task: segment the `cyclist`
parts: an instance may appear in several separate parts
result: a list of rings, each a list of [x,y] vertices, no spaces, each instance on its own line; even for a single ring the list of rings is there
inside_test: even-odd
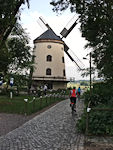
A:
[[[75,106],[76,108],[76,87],[72,87],[74,88],[70,91],[70,106],[72,106],[73,104],[72,110],[76,111]]]
[[[77,90],[78,99],[80,99],[81,92],[81,88],[79,87]]]

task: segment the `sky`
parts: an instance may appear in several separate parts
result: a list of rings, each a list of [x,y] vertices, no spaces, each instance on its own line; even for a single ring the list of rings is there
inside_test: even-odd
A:
[[[71,13],[70,10],[67,10],[63,12],[60,14],[58,14],[52,10],[53,6],[49,5],[52,0],[43,0],[39,1],[35,0],[30,0],[30,7],[28,10],[27,5],[23,5],[21,11],[21,23],[23,27],[24,28],[25,28],[27,33],[28,33],[31,40],[30,41],[31,46],[33,47],[33,40],[42,34],[45,30],[44,26],[41,26],[39,23],[39,18],[40,16],[44,18],[46,21],[51,27],[58,36],[60,36],[60,33],[64,27],[69,27],[70,23],[68,22],[73,19],[77,18],[77,16],[75,13]],[[89,52],[89,51],[84,49],[84,47],[87,42],[84,38],[81,37],[81,34],[79,29],[80,25],[78,23],[75,27],[67,37],[68,38],[63,39],[70,49],[69,51],[73,52],[74,53],[73,57],[75,54],[84,65],[84,68],[87,68],[89,65],[89,60],[83,60],[83,57],[87,57],[86,56]],[[80,80],[89,79],[88,77],[86,78],[81,77],[81,73],[77,71],[77,67],[75,63],[72,62],[66,54],[65,55],[66,74],[67,79],[72,78],[73,78],[76,80]]]

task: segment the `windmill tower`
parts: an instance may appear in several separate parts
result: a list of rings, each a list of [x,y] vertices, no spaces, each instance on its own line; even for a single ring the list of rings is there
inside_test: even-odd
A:
[[[59,37],[61,36],[57,36],[55,33],[47,23],[40,17],[39,18],[44,25],[45,25],[48,30],[34,40],[34,55],[36,56],[35,59],[35,71],[33,72],[33,76],[32,78],[34,82],[33,83],[34,86],[39,86],[45,84],[47,84],[49,89],[55,89],[55,90],[60,88],[65,89],[68,81],[66,80],[65,69],[64,52],[66,53],[71,60],[71,61],[75,63],[79,70],[82,70],[83,66],[83,64],[74,53],[72,53],[67,45],[62,39],[63,38],[66,38],[67,36],[73,29],[76,26],[78,18],[77,20],[71,19],[74,20],[74,24],[73,22],[68,30],[66,27],[61,31],[62,38]]]
[[[32,80],[33,78],[33,85],[36,86],[40,86],[46,84],[47,84],[49,89],[54,89],[56,90],[60,88],[61,89],[65,89],[67,84],[67,82],[65,73],[65,69],[64,52],[64,43],[60,37],[56,35],[52,29],[50,27],[48,30],[34,40],[34,48],[35,62],[33,75]]]

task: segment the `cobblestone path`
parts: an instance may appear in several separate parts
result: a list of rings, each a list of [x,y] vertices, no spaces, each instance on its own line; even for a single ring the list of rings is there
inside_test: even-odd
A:
[[[51,108],[30,120],[20,127],[12,131],[5,135],[0,137],[0,150],[83,150],[84,139],[83,135],[77,133],[76,126],[75,127],[77,119],[80,117],[83,107],[83,103],[81,99],[77,104],[77,115],[73,115],[71,114],[71,110],[69,106],[69,99],[68,99],[57,104]]]

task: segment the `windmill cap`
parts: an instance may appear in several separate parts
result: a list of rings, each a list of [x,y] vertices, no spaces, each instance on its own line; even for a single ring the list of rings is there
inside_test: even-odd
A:
[[[34,40],[34,44],[37,40],[57,40],[61,41],[63,40],[59,37],[61,36],[57,36],[52,29],[49,29],[46,31]]]

